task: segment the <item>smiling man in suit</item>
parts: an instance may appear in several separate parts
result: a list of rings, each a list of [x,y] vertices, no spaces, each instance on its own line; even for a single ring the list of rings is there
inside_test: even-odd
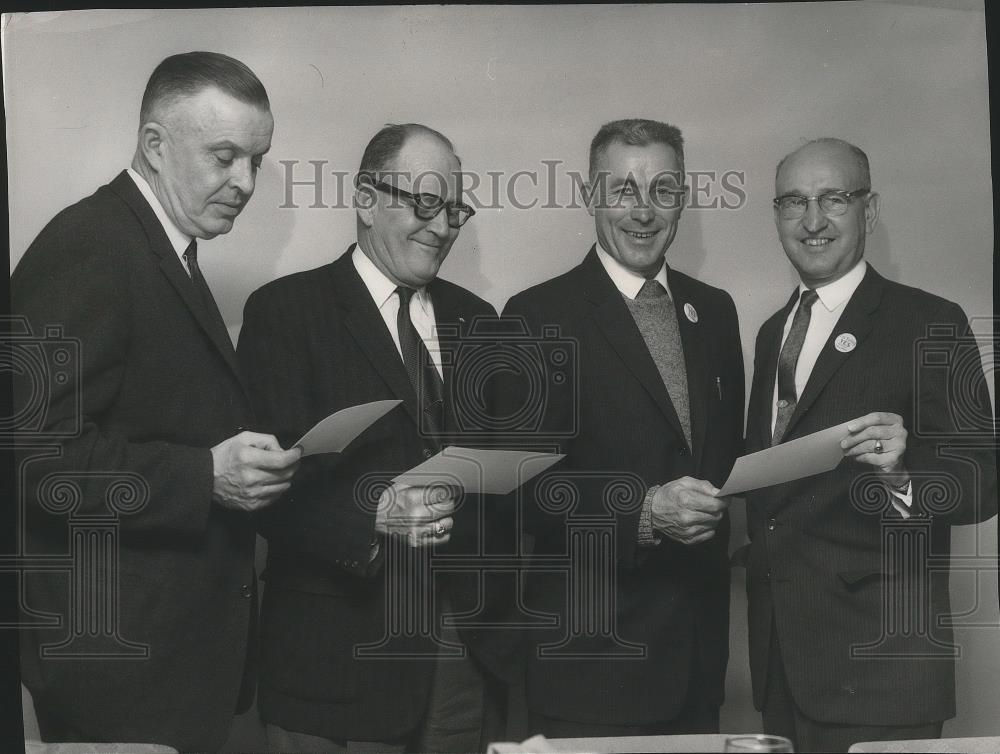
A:
[[[73,580],[63,573],[30,573],[25,576],[20,660],[23,680],[33,694],[41,735],[45,741],[116,741],[165,743],[184,751],[217,749],[226,739],[234,713],[252,701],[253,672],[245,672],[255,618],[254,527],[250,513],[270,503],[286,490],[301,451],[282,451],[274,437],[243,431],[253,417],[228,332],[197,262],[197,241],[229,232],[254,191],[257,170],[270,145],[273,123],[264,86],[244,63],[216,53],[194,52],[166,58],[152,73],[143,96],[137,146],[131,168],[87,198],[56,215],[30,246],[11,278],[13,312],[24,317],[37,336],[53,325],[79,346],[78,378],[39,385],[18,384],[17,403],[28,407],[41,393],[46,402],[41,434],[58,439],[58,454],[26,450],[20,455],[27,555],[63,556],[69,547],[103,547],[92,535],[81,544],[56,489],[74,488],[78,497],[69,517],[118,532],[108,550],[75,550]],[[56,626],[37,617],[46,613],[60,618]]]
[[[249,373],[261,424],[290,442],[333,411],[374,400],[399,398],[404,402],[341,453],[307,457],[281,513],[262,522],[269,546],[262,614],[262,670],[259,705],[271,748],[282,751],[352,751],[363,742],[388,751],[482,751],[492,703],[490,668],[502,672],[472,631],[443,624],[444,613],[477,614],[478,577],[456,581],[430,573],[436,555],[475,554],[481,528],[492,513],[471,497],[459,500],[442,488],[390,486],[378,496],[378,485],[424,461],[460,435],[455,411],[460,395],[461,343],[477,318],[494,319],[493,307],[470,292],[438,277],[438,272],[473,209],[461,202],[460,163],[448,138],[421,124],[389,125],[377,133],[366,148],[356,180],[357,242],[331,264],[274,281],[248,299],[238,352]]]
[[[742,444],[744,376],[737,316],[731,296],[668,266],[664,258],[673,241],[687,196],[682,137],[677,127],[651,120],[630,119],[607,123],[590,145],[589,210],[595,221],[596,242],[577,268],[514,296],[504,309],[504,320],[520,321],[528,334],[543,341],[550,332],[575,348],[574,373],[548,382],[537,427],[527,438],[567,454],[548,489],[544,478],[525,492],[526,517],[536,556],[554,563],[571,562],[567,572],[554,568],[530,571],[524,607],[530,612],[558,617],[557,625],[531,631],[526,673],[530,731],[565,737],[662,734],[717,731],[728,652],[729,569],[727,500],[715,497]],[[530,386],[513,378],[500,381],[499,414],[510,417],[532,397]],[[574,505],[559,504],[562,489]],[[547,374],[542,360],[533,369]],[[595,556],[590,546],[607,548]]]
[[[751,492],[747,497],[750,544],[748,562],[750,657],[755,705],[762,710],[765,731],[793,739],[796,751],[844,751],[855,741],[939,737],[944,720],[956,714],[952,631],[943,620],[950,614],[947,571],[951,525],[982,521],[996,513],[996,472],[992,451],[984,448],[970,415],[993,416],[978,350],[961,307],[934,295],[884,279],[862,257],[878,218],[880,198],[871,188],[868,158],[858,147],[837,139],[823,138],[805,144],[778,163],[774,218],[782,246],[802,281],[787,304],[763,325],[758,335],[747,429],[748,451],[755,451],[848,421],[844,460],[834,471]]]

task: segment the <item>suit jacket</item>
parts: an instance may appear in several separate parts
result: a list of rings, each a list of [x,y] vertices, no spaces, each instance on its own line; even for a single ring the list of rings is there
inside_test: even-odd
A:
[[[254,293],[247,302],[238,353],[247,371],[262,430],[274,432],[283,442],[294,443],[309,427],[337,410],[374,400],[400,398],[404,402],[359,436],[343,453],[305,457],[289,494],[260,524],[269,546],[262,611],[260,709],[264,720],[292,729],[335,739],[388,740],[412,732],[423,717],[437,646],[429,635],[431,601],[442,583],[442,575],[430,576],[433,558],[478,553],[479,533],[493,514],[494,508],[468,496],[455,513],[452,541],[434,551],[415,551],[391,538],[380,543],[381,556],[369,563],[379,491],[392,477],[417,465],[442,445],[460,442],[461,429],[456,419],[456,375],[462,371],[463,342],[479,318],[496,319],[491,305],[452,283],[437,279],[427,286],[433,301],[444,365],[446,437],[435,443],[421,434],[416,396],[388,329],[351,259],[352,248],[333,263],[274,281]],[[470,572],[452,581],[450,593],[455,609],[480,617],[478,575]],[[395,611],[399,601],[425,616],[424,630],[392,632],[410,619]],[[490,668],[501,671],[475,630],[468,629],[461,636]],[[382,657],[371,657],[361,646],[377,644],[392,635]]]
[[[764,699],[771,629],[777,631],[789,686],[797,706],[809,717],[822,722],[862,725],[912,725],[945,719],[955,715],[952,629],[939,621],[950,614],[947,571],[951,524],[982,521],[996,512],[996,473],[992,451],[975,448],[991,435],[968,421],[992,415],[979,355],[960,306],[923,291],[888,281],[869,266],[818,358],[785,435],[785,441],[876,411],[899,413],[908,432],[904,461],[913,478],[913,516],[905,522],[890,504],[888,492],[867,467],[846,459],[833,471],[747,494],[750,546],[748,564],[750,655],[755,704],[760,708]],[[757,337],[753,384],[748,411],[748,451],[770,446],[772,400],[781,336],[793,299],[763,325]],[[854,349],[836,348],[837,337],[847,332],[857,339]]]
[[[209,448],[251,423],[249,403],[238,374],[236,356],[223,326],[205,309],[158,219],[125,172],[91,196],[57,214],[30,246],[11,278],[13,310],[33,332],[22,347],[47,361],[47,377],[19,383],[17,402],[25,410],[24,441],[18,454],[28,570],[23,580],[22,676],[40,710],[98,741],[152,741],[185,750],[218,748],[227,738],[244,672],[254,595],[254,530],[250,519],[212,505],[213,463]],[[50,557],[48,573],[30,565],[39,554]],[[71,590],[71,584],[94,577],[94,582]],[[52,563],[63,563],[63,572],[51,572]]]
[[[533,371],[546,376],[541,390],[517,393],[517,379],[502,389],[501,416],[515,416],[519,405],[529,417],[531,401],[538,403],[537,422],[528,439],[568,454],[561,465],[527,489],[523,503],[528,530],[536,540],[525,605],[526,613],[551,617],[531,633],[527,661],[528,707],[549,717],[608,724],[638,724],[671,720],[681,711],[692,675],[698,673],[707,703],[722,704],[728,649],[729,574],[727,560],[729,520],[724,517],[713,540],[689,547],[666,538],[655,547],[637,547],[640,506],[648,488],[687,475],[720,484],[728,474],[742,441],[744,376],[736,310],[728,294],[671,269],[668,282],[677,311],[688,383],[693,448],[688,446],[664,383],[624,300],[592,248],[579,267],[512,297],[503,317],[520,318],[527,330],[528,352],[539,355]],[[603,549],[587,563],[569,561],[572,541],[586,542],[592,531]]]

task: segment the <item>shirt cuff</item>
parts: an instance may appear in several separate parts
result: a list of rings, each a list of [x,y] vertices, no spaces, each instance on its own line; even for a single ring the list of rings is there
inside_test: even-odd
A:
[[[904,519],[908,519],[911,515],[912,501],[912,478],[908,483],[904,492],[889,486],[890,496],[890,501],[894,508]]]
[[[660,544],[662,538],[655,533],[652,526],[652,503],[654,496],[660,485],[655,485],[650,487],[645,496],[640,512],[637,540],[637,545],[641,547],[652,547]]]

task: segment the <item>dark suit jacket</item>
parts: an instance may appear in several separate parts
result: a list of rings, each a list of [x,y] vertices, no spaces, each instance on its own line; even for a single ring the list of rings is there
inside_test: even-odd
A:
[[[398,398],[405,401],[367,430],[343,453],[306,457],[287,497],[260,523],[269,545],[262,613],[260,703],[262,718],[283,727],[335,739],[390,740],[412,731],[422,719],[433,668],[434,643],[426,637],[399,638],[384,650],[395,656],[372,659],[354,655],[359,645],[377,643],[404,618],[386,611],[388,590],[412,607],[424,608],[442,577],[419,572],[417,552],[383,540],[381,552],[394,548],[407,567],[391,569],[383,558],[369,564],[380,485],[437,450],[419,431],[417,399],[388,329],[351,259],[352,248],[331,264],[274,281],[254,293],[247,302],[238,352],[249,379],[262,430],[273,431],[283,442],[292,443],[319,420],[342,408],[375,400]],[[455,419],[456,375],[462,364],[461,344],[478,317],[496,319],[492,306],[457,285],[438,279],[429,284],[444,360],[446,444],[458,444],[460,432]],[[491,505],[466,497],[456,514],[452,542],[435,550],[435,556],[476,553],[478,533],[493,513]],[[478,576],[470,572],[450,589],[455,608],[477,614]],[[499,671],[474,631],[461,632],[482,661]]]
[[[59,455],[42,458],[23,444],[19,455],[26,526],[25,555],[61,555],[65,573],[30,572],[24,577],[22,675],[39,709],[97,741],[153,741],[185,750],[218,748],[227,737],[243,676],[252,610],[254,533],[251,520],[212,505],[213,463],[209,449],[252,420],[228,334],[203,309],[193,285],[155,215],[130,178],[124,172],[94,194],[58,214],[31,245],[12,276],[13,312],[24,316],[51,362],[50,379],[20,383],[19,405],[42,405],[33,426],[43,447],[57,446]],[[103,569],[96,585],[76,593],[71,611],[70,579],[90,572],[84,554],[102,546],[70,535],[74,520],[86,530],[117,528],[117,582],[113,581],[114,559],[91,567]],[[101,589],[117,587],[117,623],[100,613],[106,603]],[[78,502],[55,511],[69,487],[77,489]],[[68,363],[55,353],[68,343]],[[80,522],[83,516],[105,517],[99,521]],[[69,552],[79,556],[70,570]],[[63,331],[45,334],[51,324]],[[136,658],[145,646],[149,657]]]
[[[950,613],[947,570],[951,524],[982,521],[996,512],[996,474],[992,451],[974,448],[990,444],[988,431],[968,421],[992,414],[978,351],[968,335],[968,323],[960,307],[934,295],[885,280],[870,265],[819,357],[789,425],[786,441],[876,411],[897,412],[909,434],[904,461],[913,478],[913,516],[904,527],[884,488],[865,466],[845,460],[833,471],[747,494],[750,546],[748,570],[751,669],[755,702],[759,708],[764,700],[772,612],[792,695],[800,710],[817,721],[861,725],[911,725],[950,718],[955,712],[952,630],[938,621]],[[794,298],[763,325],[757,338],[753,385],[748,409],[747,450],[756,451],[770,445],[771,405],[782,330]],[[852,351],[838,352],[834,342],[841,333],[853,333],[858,343]]]
[[[528,528],[537,540],[526,602],[527,612],[558,616],[559,625],[531,632],[527,670],[528,707],[551,717],[594,723],[635,724],[672,720],[681,710],[693,672],[701,678],[705,701],[721,705],[728,652],[729,571],[727,563],[728,517],[710,542],[689,547],[668,539],[652,548],[637,548],[638,514],[647,488],[688,475],[720,484],[727,476],[742,441],[744,374],[736,311],[729,295],[672,269],[668,280],[677,310],[689,389],[693,447],[689,448],[664,384],[624,300],[592,250],[577,268],[512,297],[503,316],[523,318],[531,337],[541,343],[536,371],[549,376],[540,392],[517,395],[516,380],[502,390],[501,415],[514,416],[518,406],[537,401],[542,408],[531,442],[545,442],[568,455],[561,465],[529,489],[524,503]],[[575,562],[569,575],[576,587],[567,587],[567,531],[581,525],[586,528],[613,526],[614,552],[605,549],[590,567]],[[540,658],[542,644],[558,644],[575,633],[568,623],[567,595],[578,587],[597,590],[605,601],[592,617],[606,628],[587,631],[585,617],[570,642]],[[556,345],[570,352],[575,364],[568,370],[546,368]],[[699,321],[691,322],[683,307],[693,305]],[[547,559],[555,568],[546,574],[540,567]],[[611,612],[603,604],[613,605],[614,629],[608,627]]]

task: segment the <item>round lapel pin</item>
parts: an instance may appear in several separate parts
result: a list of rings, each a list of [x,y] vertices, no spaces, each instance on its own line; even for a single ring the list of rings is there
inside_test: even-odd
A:
[[[689,303],[685,303],[683,308],[686,316],[689,321],[693,323],[697,323],[699,318],[697,312],[693,306],[693,305]]]
[[[847,353],[854,350],[857,344],[857,341],[854,335],[850,333],[842,333],[835,339],[835,348],[842,353]]]

